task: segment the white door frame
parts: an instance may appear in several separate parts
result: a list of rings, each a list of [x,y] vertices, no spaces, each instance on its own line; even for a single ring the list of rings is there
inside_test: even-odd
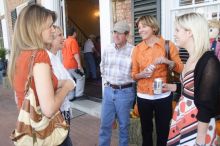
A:
[[[100,18],[100,28],[101,44],[101,53],[103,53],[103,51],[106,47],[106,46],[112,42],[112,34],[111,32],[113,27],[113,23],[112,8],[112,0],[99,0],[99,4]],[[104,85],[105,81],[103,79],[102,81],[102,97],[103,95]]]

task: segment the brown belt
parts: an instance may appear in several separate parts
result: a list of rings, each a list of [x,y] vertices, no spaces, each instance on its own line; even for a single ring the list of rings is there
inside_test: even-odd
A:
[[[128,88],[133,86],[133,83],[131,83],[123,85],[117,85],[111,84],[108,82],[107,81],[107,85],[114,89],[121,89]]]

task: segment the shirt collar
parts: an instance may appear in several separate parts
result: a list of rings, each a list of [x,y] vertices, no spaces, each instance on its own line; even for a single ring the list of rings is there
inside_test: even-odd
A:
[[[126,48],[127,46],[127,41],[126,44],[121,48],[117,48],[116,44],[114,42],[114,48],[117,50],[121,50]]]
[[[161,48],[163,48],[165,45],[165,41],[162,36],[158,36],[160,40],[153,45],[157,45]],[[143,41],[139,44],[140,48],[145,48],[145,49],[150,47]]]

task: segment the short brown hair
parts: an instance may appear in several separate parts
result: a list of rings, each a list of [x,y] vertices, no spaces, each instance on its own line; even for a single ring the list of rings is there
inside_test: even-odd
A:
[[[160,31],[160,29],[157,21],[156,18],[150,15],[147,15],[139,17],[136,21],[136,25],[138,28],[139,23],[143,23],[141,24],[146,25],[152,28],[155,35],[158,35]]]

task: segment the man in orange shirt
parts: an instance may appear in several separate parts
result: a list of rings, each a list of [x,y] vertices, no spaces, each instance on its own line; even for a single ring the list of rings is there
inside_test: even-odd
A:
[[[85,77],[84,73],[80,60],[80,51],[77,40],[76,39],[77,33],[76,35],[76,31],[72,26],[67,32],[67,36],[69,37],[65,40],[64,44],[64,48],[62,50],[63,63],[65,68],[67,69],[70,74],[76,81],[76,85],[75,94],[72,99],[69,100],[72,101],[77,98],[83,96],[84,90],[85,81]]]

